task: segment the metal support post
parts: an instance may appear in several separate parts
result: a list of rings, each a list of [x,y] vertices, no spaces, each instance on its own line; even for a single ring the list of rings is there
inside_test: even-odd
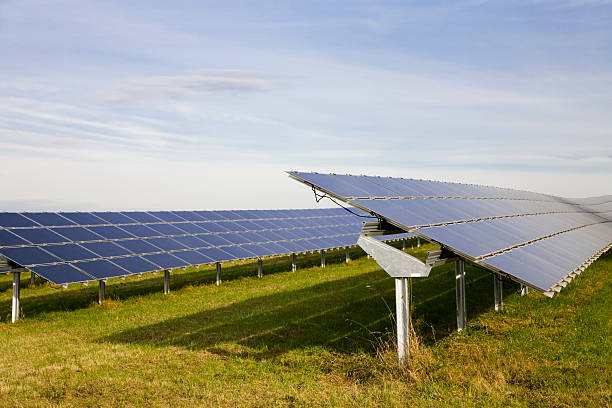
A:
[[[346,248],[345,246],[345,262],[348,263],[350,262],[350,253],[348,245]]]
[[[324,268],[326,267],[325,252],[325,251],[323,248],[321,251],[321,267]]]
[[[402,239],[402,251],[405,251],[406,249],[406,239]]]
[[[494,275],[494,289],[495,307],[495,311],[501,311],[503,308],[503,282],[502,278],[503,277],[496,273]]]
[[[465,270],[464,259],[459,260],[455,261],[456,295],[457,326],[457,331],[461,331],[465,330],[466,324],[466,303],[465,280]]]
[[[221,275],[220,277],[221,271],[221,264],[222,263],[218,262],[216,264],[216,285],[219,286],[221,282]]]
[[[262,259],[260,258],[258,258],[258,277],[261,278],[262,278],[263,274]]]
[[[99,300],[98,302],[101,306],[104,302],[105,296],[105,281],[103,280],[99,280]]]
[[[20,272],[13,272],[13,284],[12,289],[13,287],[12,300],[12,323],[16,322],[19,318],[20,312]]]
[[[402,365],[408,360],[409,346],[410,308],[410,287],[408,283],[408,278],[403,277],[401,278],[395,278],[396,304],[397,343],[399,364]]]
[[[296,254],[294,253],[293,252],[291,256],[292,264],[292,272],[296,272],[297,268],[296,258]]]
[[[163,293],[166,295],[170,293],[170,271],[168,270],[164,270],[164,284]]]
[[[36,282],[36,274],[34,272],[30,272],[30,286],[35,286]]]
[[[527,286],[525,285],[521,285],[520,291],[520,295],[522,296],[526,296],[528,294],[528,290],[529,290]]]
[[[421,245],[421,241],[420,237],[417,237],[417,247],[420,247]]]

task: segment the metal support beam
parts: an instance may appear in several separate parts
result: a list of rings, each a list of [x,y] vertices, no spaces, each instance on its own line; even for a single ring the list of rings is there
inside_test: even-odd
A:
[[[321,267],[324,268],[326,267],[325,252],[325,251],[323,248],[321,251]]]
[[[292,266],[292,272],[296,272],[297,268],[296,258],[296,254],[294,253],[293,252],[291,256]]]
[[[409,352],[410,314],[410,286],[408,283],[409,278],[395,278],[396,306],[397,343],[399,365],[403,365],[407,361]]]
[[[12,323],[16,322],[19,318],[20,312],[20,272],[13,272],[13,281],[12,290],[13,288],[12,297]]]
[[[456,294],[457,327],[457,331],[463,331],[466,327],[466,303],[465,280],[465,269],[464,260],[460,259],[455,261]]]
[[[502,276],[496,273],[494,273],[494,289],[495,307],[495,311],[499,311],[503,310],[503,283]]]
[[[520,291],[520,295],[522,296],[526,296],[528,294],[528,290],[529,290],[527,286],[525,285],[521,285]]]
[[[36,284],[36,274],[34,272],[30,272],[30,286],[35,286]]]
[[[170,293],[170,270],[164,270],[164,282],[163,293],[166,295]]]
[[[345,262],[348,263],[350,262],[350,253],[348,245],[346,248],[345,246]]]
[[[99,280],[99,300],[98,302],[101,306],[104,302],[105,298],[105,281],[103,280]]]
[[[258,257],[258,277],[262,279],[263,273],[262,259]]]
[[[421,245],[421,241],[420,237],[417,237],[417,247],[420,247]]]
[[[216,264],[216,285],[219,286],[221,282],[221,264],[222,263],[218,262]]]

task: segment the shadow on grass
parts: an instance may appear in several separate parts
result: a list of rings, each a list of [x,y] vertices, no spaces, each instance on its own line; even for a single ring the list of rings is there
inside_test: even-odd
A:
[[[192,350],[205,350],[223,356],[249,356],[253,358],[270,358],[294,349],[308,349],[314,347],[323,347],[332,352],[349,353],[360,352],[375,353],[380,337],[393,331],[394,293],[394,282],[381,269],[373,272],[317,284],[306,288],[285,291],[254,298],[149,325],[123,331],[101,338],[100,342],[143,344],[162,347],[177,346]],[[417,330],[428,341],[434,341],[433,332],[438,339],[454,331],[456,322],[455,305],[455,281],[453,264],[437,268],[428,279],[415,279],[413,283],[414,305],[414,318],[421,322]],[[491,273],[469,266],[466,269],[468,319],[491,308],[493,279]],[[237,348],[231,344],[243,346]]]

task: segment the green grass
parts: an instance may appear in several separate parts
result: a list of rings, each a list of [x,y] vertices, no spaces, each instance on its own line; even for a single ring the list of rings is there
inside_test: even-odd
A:
[[[610,406],[612,402],[612,255],[609,251],[552,300],[535,293],[520,298],[517,284],[505,282],[505,312],[493,312],[492,274],[470,265],[466,266],[467,282],[468,329],[463,335],[455,332],[454,272],[451,264],[433,270],[429,278],[413,280],[415,328],[420,340],[406,369],[398,369],[392,344],[394,283],[373,261],[361,256],[347,265],[342,262],[344,251],[329,253],[327,269],[318,268],[319,256],[299,257],[299,270],[292,274],[287,257],[264,261],[264,279],[256,278],[256,263],[239,263],[223,266],[221,287],[214,286],[214,268],[192,269],[171,274],[171,295],[162,295],[162,274],[111,280],[107,285],[107,304],[97,306],[97,285],[71,285],[67,290],[46,284],[28,288],[29,274],[22,274],[22,321],[10,324],[11,277],[0,277],[0,406],[10,406],[500,406]],[[422,257],[432,247],[428,245],[410,252]],[[351,256],[357,257],[361,251],[354,249]]]

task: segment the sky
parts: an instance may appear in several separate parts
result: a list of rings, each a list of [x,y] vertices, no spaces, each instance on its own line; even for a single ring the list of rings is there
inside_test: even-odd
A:
[[[311,190],[286,176],[289,170],[396,176],[493,185],[571,197],[612,194],[612,0],[464,1],[442,2],[374,1],[94,1],[0,0],[0,187],[0,211],[77,210],[307,208],[316,206]]]

